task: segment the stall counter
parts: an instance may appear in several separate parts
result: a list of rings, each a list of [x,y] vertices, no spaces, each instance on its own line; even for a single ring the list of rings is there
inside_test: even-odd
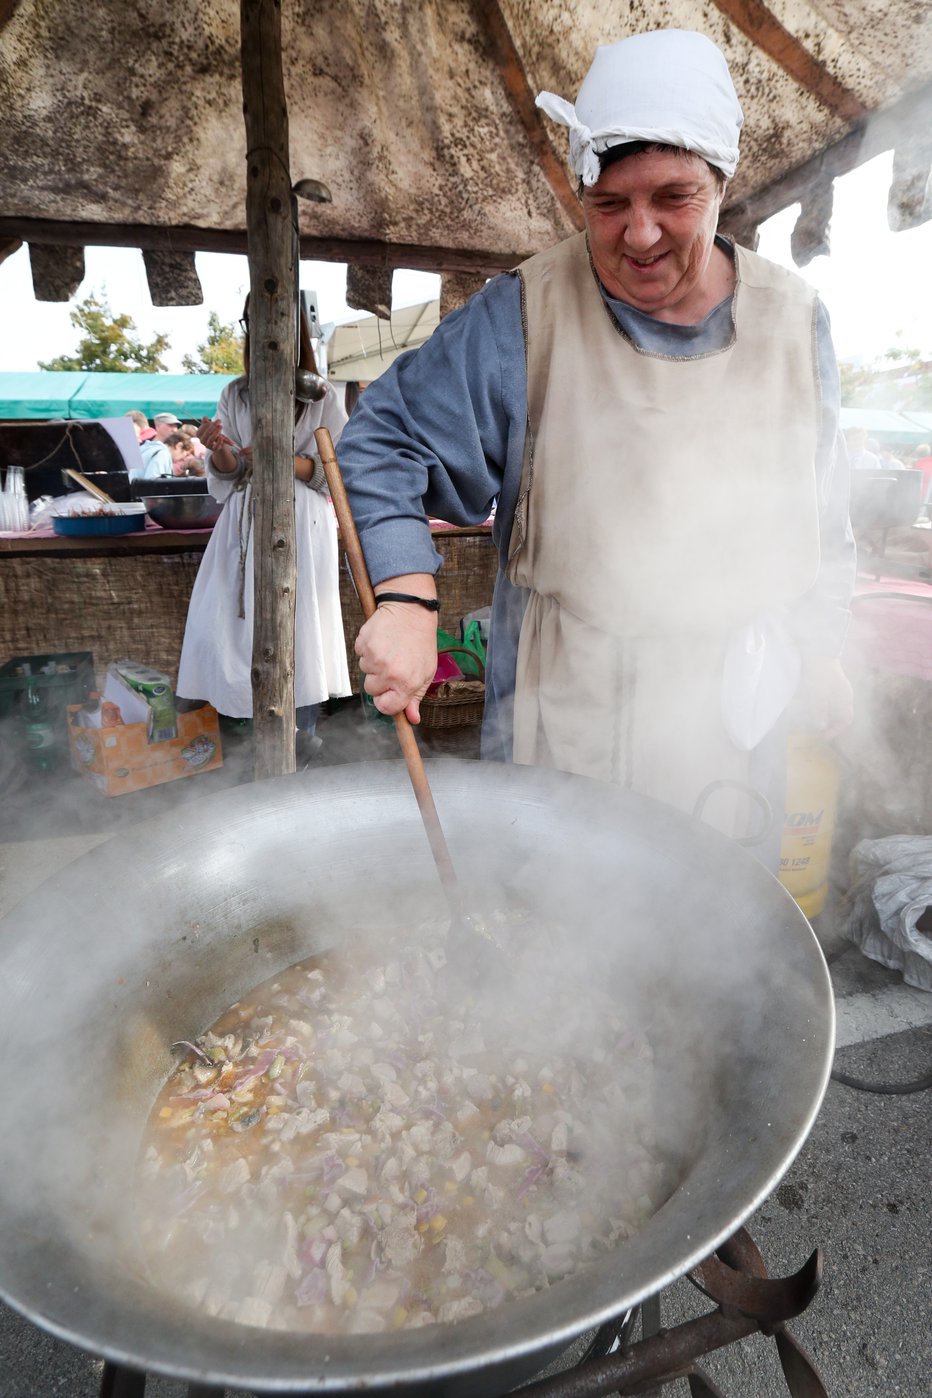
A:
[[[25,535],[0,537],[0,596],[0,662],[13,656],[86,650],[92,652],[99,677],[111,660],[127,657],[141,661],[176,677],[188,604],[196,573],[211,532],[207,530],[172,531],[149,527],[142,533],[100,538]],[[434,541],[444,560],[438,579],[439,626],[455,632],[461,616],[490,604],[498,564],[489,524],[459,529],[440,525],[431,528]],[[341,569],[341,599],[352,688],[358,693],[361,681],[353,647],[362,615],[348,571]]]

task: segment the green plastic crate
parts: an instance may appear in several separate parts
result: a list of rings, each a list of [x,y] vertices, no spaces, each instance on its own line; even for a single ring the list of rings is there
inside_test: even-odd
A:
[[[84,703],[96,685],[93,657],[90,652],[68,653],[13,657],[0,668],[0,720],[19,715],[22,699],[30,685],[36,686],[46,699],[51,720],[64,731],[66,727],[66,710],[69,705]],[[50,663],[69,668],[63,673],[41,674],[41,667]],[[27,666],[30,673],[17,674]]]

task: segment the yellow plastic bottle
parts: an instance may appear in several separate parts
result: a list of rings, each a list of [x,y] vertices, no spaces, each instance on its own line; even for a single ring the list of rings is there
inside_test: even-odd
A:
[[[830,746],[816,735],[800,732],[789,735],[788,743],[785,815],[780,854],[780,880],[808,919],[817,916],[824,908],[829,888],[829,873],[837,808],[840,771],[838,760]]]

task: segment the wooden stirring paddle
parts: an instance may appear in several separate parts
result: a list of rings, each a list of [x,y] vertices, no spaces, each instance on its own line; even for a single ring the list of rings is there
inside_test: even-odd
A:
[[[503,954],[502,946],[480,920],[465,911],[462,892],[436,808],[414,731],[405,713],[393,715],[396,732],[438,873],[452,913],[454,930],[461,928],[483,939],[487,946]],[[320,428],[314,434],[340,530],[342,545],[347,557],[364,616],[367,620],[376,612],[377,603],[329,430]]]
[[[63,468],[66,475],[73,479],[87,491],[104,502],[112,504],[116,503],[111,496],[80,472],[72,468]]]

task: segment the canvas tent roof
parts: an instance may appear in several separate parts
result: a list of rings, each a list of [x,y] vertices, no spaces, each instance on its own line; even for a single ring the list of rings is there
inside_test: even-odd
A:
[[[70,416],[69,407],[72,396],[86,376],[82,373],[49,372],[12,372],[0,373],[0,419],[13,420],[42,420],[66,418]]]
[[[302,254],[387,271],[397,266],[486,275],[574,231],[580,215],[565,165],[566,133],[550,125],[533,104],[544,87],[573,99],[597,44],[656,26],[701,29],[725,49],[746,115],[742,160],[726,199],[724,225],[746,238],[761,219],[802,198],[795,250],[804,262],[824,245],[833,176],[894,145],[897,152],[891,208],[894,227],[927,218],[928,132],[932,107],[932,7],[912,0],[786,0],[770,9],[764,0],[634,0],[623,8],[596,0],[285,0],[282,6],[292,179],[315,178],[329,186],[332,204],[300,204]],[[34,275],[47,299],[68,299],[88,243],[148,248],[147,272],[156,304],[189,304],[197,288],[182,290],[181,261],[194,249],[244,251],[246,166],[241,94],[238,0],[103,0],[87,7],[70,0],[0,0],[0,257],[21,239],[30,244]]]
[[[121,416],[135,407],[151,418],[157,412],[168,411],[187,421],[213,414],[222,388],[234,376],[222,375],[162,375],[36,371],[29,373],[0,373],[0,420],[94,419]]]
[[[859,428],[885,441],[895,441],[901,444],[918,443],[928,436],[932,430],[932,414],[903,411],[872,407],[842,407],[840,411],[840,425],[844,431]]]
[[[384,321],[373,315],[337,326],[327,343],[328,378],[340,382],[357,381],[367,382],[376,378],[404,352],[416,348],[425,342],[439,323],[439,299],[396,310],[392,308],[391,321]]]

